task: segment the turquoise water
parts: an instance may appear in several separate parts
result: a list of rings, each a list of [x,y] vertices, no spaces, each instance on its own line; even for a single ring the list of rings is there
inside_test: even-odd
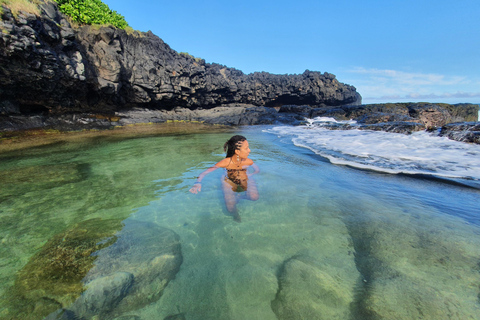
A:
[[[3,153],[0,157],[0,235],[2,245],[0,249],[0,319],[81,317],[88,319],[162,319],[176,315],[176,319],[480,319],[480,248],[479,191],[434,180],[362,170],[333,164],[309,150],[297,147],[288,139],[264,132],[260,126],[231,132],[140,137],[128,139],[99,138]],[[249,140],[252,158],[262,171],[255,177],[260,196],[258,201],[239,200],[238,209],[243,222],[235,222],[225,208],[220,182],[221,173],[218,169],[204,178],[202,192],[196,195],[187,192],[199,174],[223,157],[222,144],[233,134],[243,134]],[[136,288],[131,284],[140,281],[153,284],[148,289]],[[110,288],[103,301],[95,288]],[[83,269],[89,272],[83,279],[71,280]],[[67,265],[69,272],[44,270]],[[93,295],[99,303],[88,302]],[[62,251],[52,258],[49,253]]]

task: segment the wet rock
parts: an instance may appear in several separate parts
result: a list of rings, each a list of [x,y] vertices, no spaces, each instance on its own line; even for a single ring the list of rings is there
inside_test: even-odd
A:
[[[425,128],[423,124],[414,122],[405,122],[399,121],[397,122],[390,122],[370,124],[361,124],[357,126],[350,126],[350,128],[357,128],[361,130],[366,130],[381,131],[395,133],[410,134],[414,132],[424,130]]]
[[[373,118],[370,120],[368,120],[368,116],[376,117],[376,115],[391,115],[408,116],[408,106],[404,104],[371,104],[369,105],[355,106],[351,106],[339,107],[335,111],[339,116],[343,114],[343,118],[339,120],[358,120],[362,118],[364,123],[374,123]],[[384,122],[381,117],[377,122]],[[333,113],[330,110],[329,113]]]
[[[352,106],[342,106],[333,108],[327,107],[323,107],[310,109],[303,107],[287,107],[283,110],[301,116],[305,116],[309,112],[310,118],[321,117],[329,117],[340,121],[351,120],[355,120],[357,123],[349,123],[327,122],[321,126],[333,130],[340,129],[347,130],[351,129],[370,130],[409,134],[416,131],[426,130],[435,131],[437,127],[442,127],[440,134],[454,140],[468,142],[478,143],[478,126],[474,123],[469,123],[447,124],[455,120],[468,121],[471,119],[477,120],[479,109],[479,105],[467,104],[450,105],[446,104],[410,103],[403,104],[387,104]]]
[[[164,318],[164,320],[186,320],[186,318],[184,314],[182,312],[181,314],[171,315]]]
[[[453,295],[450,297],[444,294],[439,294],[437,287],[409,277],[404,275],[385,278],[373,282],[371,286],[372,293],[365,301],[366,307],[369,314],[373,315],[373,318],[390,320],[403,319],[473,319],[475,312],[472,310],[464,309],[457,302],[458,298]],[[470,303],[475,304],[471,300]]]
[[[349,275],[336,273],[330,266],[315,262],[310,257],[296,257],[289,260],[284,264],[283,269],[279,277],[279,283],[280,289],[275,300],[272,303],[272,308],[279,319],[347,319],[351,317],[350,310],[350,305],[354,300],[354,294],[353,287],[356,280],[355,273],[353,273],[354,279],[351,278],[352,274]]]
[[[11,291],[8,311],[13,315],[30,319],[42,319],[49,314],[48,319],[88,319],[98,317],[102,319],[109,319],[139,308],[159,299],[168,283],[178,271],[182,260],[179,238],[173,231],[151,224],[127,220],[122,228],[122,222],[114,220],[106,221],[96,219],[83,222],[51,239],[40,251],[20,272]]]
[[[277,273],[278,289],[275,298],[271,303],[271,308],[278,319],[350,319],[355,317],[351,306],[355,301],[358,283],[361,278],[355,263],[355,250],[347,228],[340,218],[340,212],[335,208],[324,202],[324,211],[318,214],[317,219],[318,226],[312,234],[316,234],[312,239],[315,246],[307,250],[302,250],[282,263]],[[326,228],[330,229],[327,233],[324,229]]]
[[[431,128],[440,127],[449,122],[451,116],[447,109],[439,105],[431,104],[419,104],[409,106],[409,113],[412,118],[417,119],[424,124],[425,128]]]
[[[320,127],[332,130],[351,130],[355,129],[360,130],[364,130],[381,131],[395,133],[410,134],[417,131],[424,130],[423,124],[414,122],[390,122],[369,124],[355,123],[345,123],[333,121],[327,121],[321,124],[318,124]]]
[[[453,123],[445,125],[441,128],[439,135],[447,137],[450,139],[458,141],[465,142],[480,144],[480,122],[466,122],[464,123]]]
[[[416,120],[408,115],[391,113],[378,113],[376,112],[374,113],[362,115],[362,116],[355,119],[358,123],[367,125],[372,124],[377,124],[391,122],[415,122]]]
[[[9,101],[3,101],[1,102],[0,103],[0,115],[6,115],[10,114],[12,115],[16,114],[20,114],[20,111],[18,107]]]
[[[0,170],[0,181],[2,181],[2,189],[0,189],[0,200],[8,199],[8,197],[17,196],[30,192],[38,190],[42,190],[59,187],[69,183],[75,183],[86,179],[90,171],[89,164],[59,164],[57,165],[47,165],[33,166],[22,168],[16,168],[5,170]]]
[[[142,320],[139,316],[135,315],[124,315],[126,316],[121,316],[114,319],[115,320]]]
[[[308,118],[309,118],[313,117],[311,115],[313,108],[307,105],[300,105],[302,106],[294,105],[284,105],[280,107],[278,112],[281,113],[291,113]]]
[[[437,217],[435,213],[418,212],[407,215],[400,209],[392,211],[391,207],[377,207],[373,213],[368,205],[356,202],[358,212],[362,212],[362,219],[356,219],[353,223],[347,215],[345,219],[352,237],[356,253],[356,264],[363,280],[357,290],[356,301],[352,306],[359,319],[460,319],[475,319],[479,313],[478,297],[480,282],[480,274],[478,270],[479,242],[474,231],[465,227],[465,221],[453,219],[447,221]]]
[[[236,125],[247,125],[270,124],[279,122],[282,118],[278,116],[277,111],[273,108],[261,107],[245,104],[234,104],[230,105],[226,105],[210,109],[197,109],[193,110],[179,107],[169,111],[162,110],[137,109],[121,112],[115,114],[120,117],[119,124],[123,125],[137,123],[175,121],[186,121],[201,122],[209,124]],[[290,118],[284,121],[291,122]]]
[[[313,108],[310,112],[310,118],[321,117],[332,117],[338,120],[355,120],[359,123],[366,124],[372,124],[394,122],[412,122],[421,123],[425,128],[440,127],[447,123],[463,121],[476,121],[478,116],[479,106],[472,104],[459,104],[455,105],[443,104],[415,103],[397,103],[395,104],[377,104],[353,106],[325,107]],[[290,112],[296,112],[305,115],[304,110],[296,111],[290,108]]]
[[[95,265],[83,280],[86,290],[70,309],[76,314],[81,317],[97,315],[103,317],[117,316],[129,311],[134,310],[158,300],[161,296],[165,287],[178,271],[182,260],[179,238],[173,231],[151,224],[134,221],[128,221],[120,232],[116,233],[117,241],[113,244],[95,253],[96,258]],[[98,305],[90,304],[91,308],[87,310],[83,309],[83,303],[85,299],[104,302]],[[115,290],[109,290],[114,284],[113,279],[118,283]]]
[[[441,104],[444,108],[448,110],[450,117],[447,123],[468,122],[474,122],[480,120],[478,119],[479,105],[475,104],[463,103],[465,104],[457,104],[453,105],[445,104]]]
[[[85,318],[89,318],[99,314],[108,314],[125,298],[132,286],[135,277],[130,273],[124,272],[117,272],[103,277],[97,278],[88,283],[85,291],[69,309],[75,314],[80,315]]]
[[[34,257],[20,270],[9,295],[9,311],[11,315],[16,315],[20,318],[27,319],[42,319],[50,313],[55,311],[59,306],[66,307],[73,303],[81,294],[83,290],[82,279],[93,266],[94,259],[93,253],[113,243],[116,239],[114,235],[116,231],[121,229],[121,221],[111,220],[101,220],[95,219],[80,223],[62,233],[55,236],[46,243]],[[38,308],[39,303],[43,308]]]

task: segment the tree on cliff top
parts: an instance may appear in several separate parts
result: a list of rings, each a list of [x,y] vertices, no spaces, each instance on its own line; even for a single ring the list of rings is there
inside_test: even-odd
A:
[[[70,16],[73,21],[83,24],[102,24],[100,25],[109,24],[119,28],[124,29],[128,27],[128,23],[126,22],[124,17],[115,11],[110,9],[106,4],[99,0],[55,0],[59,5],[60,11],[69,16]]]

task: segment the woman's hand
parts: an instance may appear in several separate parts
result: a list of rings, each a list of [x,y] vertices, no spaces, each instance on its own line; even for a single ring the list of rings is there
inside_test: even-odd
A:
[[[195,183],[193,187],[189,190],[191,193],[196,194],[201,191],[201,183],[197,182],[198,183]]]
[[[226,167],[226,163],[228,162],[224,161],[229,159],[224,159],[212,167],[209,168],[203,172],[198,176],[197,181],[194,185],[189,191],[192,193],[196,194],[201,191],[201,183],[198,181],[201,181],[204,177],[204,176],[213,171],[221,167]]]

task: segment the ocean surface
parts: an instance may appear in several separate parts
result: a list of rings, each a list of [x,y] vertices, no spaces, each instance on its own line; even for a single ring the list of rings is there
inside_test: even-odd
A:
[[[325,126],[332,123],[355,123],[355,121],[337,121],[332,118],[318,117],[313,119],[309,119],[306,125],[294,127],[289,126],[275,127],[266,131],[282,137],[291,137],[294,145],[312,150],[315,153],[327,159],[333,164],[346,165],[357,168],[395,174],[425,175],[455,179],[460,182],[469,180],[480,189],[480,145],[476,145],[456,142],[445,137],[438,137],[436,133],[430,133],[423,131],[415,132],[410,135],[390,133],[380,131],[360,130],[329,130]]]
[[[278,319],[480,319],[480,146],[451,141],[422,132],[410,135],[354,130],[326,130],[321,124],[332,119],[317,119],[303,126],[258,126],[204,133],[139,135],[126,138],[98,136],[0,153],[0,319],[30,319],[91,318],[103,312],[103,319]],[[235,221],[225,208],[220,181],[223,172],[217,170],[205,176],[201,193],[195,195],[188,191],[200,173],[224,157],[222,146],[234,133],[247,136],[252,151],[250,157],[262,171],[254,176],[259,192],[258,201],[240,200],[237,207],[242,222]],[[166,287],[158,294],[134,295],[130,272],[136,276],[135,264],[144,262],[158,269],[173,261],[182,262],[174,275],[161,283]],[[119,270],[107,291],[87,280],[94,269]],[[176,240],[182,250],[162,252],[164,245]],[[77,280],[80,270],[89,273],[85,278]],[[85,303],[90,295],[96,295],[95,302]],[[154,229],[168,236],[155,237]],[[125,285],[119,289],[114,285],[116,280]],[[74,238],[73,245],[67,248],[64,244]],[[131,301],[123,307],[121,299]]]

